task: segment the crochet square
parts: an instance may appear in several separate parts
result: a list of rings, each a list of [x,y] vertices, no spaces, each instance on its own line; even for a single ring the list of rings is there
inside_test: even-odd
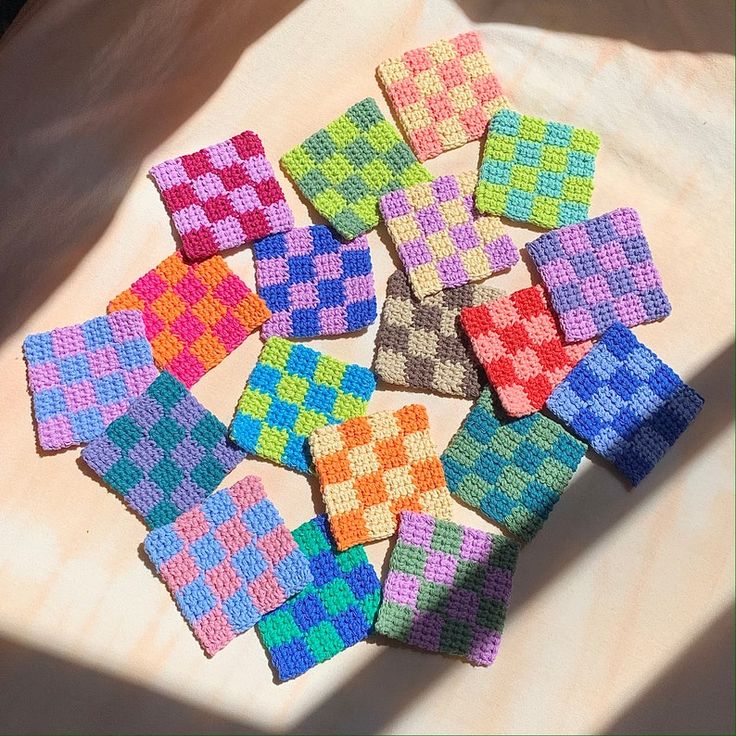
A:
[[[367,98],[351,107],[342,115],[282,157],[281,162],[284,169],[305,197],[334,228],[347,239],[352,239],[376,227],[379,221],[378,200],[380,196],[395,189],[431,179],[431,175],[417,160],[394,126],[387,122],[373,98]]]
[[[423,514],[406,511],[401,514],[397,541],[389,559],[389,569],[375,626],[376,632],[428,651],[460,656],[474,664],[488,666],[495,660],[500,643],[518,555],[518,545],[505,537],[488,533]]]
[[[413,404],[394,411],[384,411],[315,430],[309,437],[310,450],[320,482],[332,534],[338,549],[345,550],[355,545],[391,537],[396,530],[398,513],[404,510],[422,511],[444,519],[451,519],[451,500],[437,451],[429,433],[428,415],[424,406]]]
[[[485,388],[441,457],[450,491],[467,504],[474,507],[524,541],[530,541],[540,529],[568,484],[587,448],[555,422],[538,412],[518,419],[504,418],[495,410],[491,389]]]
[[[307,438],[313,430],[326,424],[334,424],[365,413],[367,404],[375,389],[375,378],[370,370],[354,364],[348,364],[303,345],[292,343],[280,337],[271,337],[266,342],[238,403],[230,428],[230,436],[234,442],[248,452],[301,472],[311,473],[311,464],[307,451]]]
[[[103,434],[82,450],[82,457],[87,464],[152,529],[173,522],[177,516],[203,501],[244,457],[244,453],[227,440],[225,426],[199,403],[180,381],[164,370],[150,385],[147,390],[131,403],[126,413],[113,421]]]
[[[373,270],[367,238],[363,235],[348,243],[341,242],[327,226],[316,225],[292,230],[285,234],[273,235],[254,244],[255,273],[258,292],[273,315],[262,327],[261,334],[264,339],[274,335],[300,338],[343,334],[357,331],[373,323],[377,312]]]
[[[381,211],[389,232],[409,278],[414,293],[421,299],[444,289],[456,287],[482,279],[511,267],[519,261],[519,253],[498,217],[478,217],[473,207],[473,192],[477,177],[473,171],[457,175],[441,176],[431,182],[419,184],[384,195],[380,202]]]
[[[662,319],[671,313],[671,305],[664,291],[659,272],[655,265],[637,212],[630,208],[621,208],[595,218],[547,233],[527,245],[527,250],[541,274],[567,341],[585,340],[600,335],[612,324],[619,322],[629,327]]]
[[[151,343],[155,362],[162,370],[166,369],[189,387],[240,345],[250,333],[262,324],[271,315],[262,299],[252,292],[246,285],[226,264],[222,257],[214,256],[200,263],[189,264],[184,261],[179,253],[174,253],[138,280],[127,290],[110,302],[108,312],[124,309],[136,309],[142,311],[147,335]]]
[[[336,550],[329,534],[325,517],[319,516],[295,529],[293,535],[308,560],[314,580],[301,592],[277,610],[263,617],[257,626],[258,633],[280,680],[285,681],[296,677],[366,638],[372,629],[381,596],[380,582],[362,547],[354,547],[344,553]]]
[[[649,349],[640,343],[629,329],[616,323],[606,331],[600,340],[554,391],[547,402],[547,408],[576,434],[590,444],[595,451],[615,465],[636,487],[654,467],[694,419],[704,404],[704,399]]]
[[[397,270],[389,279],[377,334],[373,371],[384,381],[390,384],[433,391],[443,394],[470,399],[477,398],[486,380],[481,366],[474,355],[468,339],[460,327],[459,315],[462,307],[479,305],[502,296],[503,292],[486,286],[471,284],[440,292],[420,301],[411,292],[406,274]]]
[[[488,304],[463,308],[460,318],[463,328],[469,337],[473,348],[484,368],[491,386],[495,389],[506,412],[515,417],[527,415],[541,409],[554,388],[591,347],[591,342],[564,344],[542,287],[537,285],[498,299]]]
[[[508,109],[503,109],[495,114],[489,125],[476,192],[476,204],[479,212],[497,215],[551,229],[579,222],[587,218],[592,194],[596,155],[600,146],[600,140],[596,133],[568,125],[523,115]]]
[[[378,66],[377,73],[400,123],[418,159],[423,161],[482,137],[493,114],[508,103],[484,53],[479,35],[473,31],[406,52],[400,57],[386,60]]]
[[[88,442],[99,436],[110,422],[125,412],[131,400],[145,390],[158,374],[140,312],[122,311],[112,315],[98,317],[83,323],[27,336],[22,344],[27,367],[28,383],[32,398],[39,445],[46,450],[57,450]]]
[[[206,654],[212,656],[238,635],[253,627],[262,616],[276,609],[311,583],[313,579],[308,561],[271,501],[266,497],[261,479],[256,476],[247,476],[231,487],[218,491],[168,525],[153,530],[145,538],[144,549]]]
[[[195,153],[175,158],[154,166],[149,172],[160,191],[164,204],[181,239],[182,250],[188,259],[199,260],[272,234],[288,231],[293,227],[293,215],[286,202],[283,191],[267,158],[260,138],[253,131],[246,131],[225,141],[205,148]]]

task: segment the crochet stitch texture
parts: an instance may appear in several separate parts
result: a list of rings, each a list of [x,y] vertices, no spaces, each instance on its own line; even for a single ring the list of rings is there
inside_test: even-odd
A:
[[[502,291],[476,284],[470,284],[429,296],[420,301],[411,292],[406,274],[397,270],[388,280],[385,299],[375,343],[376,347],[373,370],[385,383],[428,390],[448,395],[471,399],[477,398],[485,381],[482,367],[474,356],[467,337],[461,329],[459,315],[462,308],[488,302],[503,295]]]
[[[461,656],[471,663],[486,666],[494,661],[500,644],[518,553],[518,545],[505,537],[484,532],[414,512],[402,512],[397,541],[389,560],[389,570],[375,627],[382,634],[429,651]]]
[[[285,200],[283,191],[276,179],[259,137],[251,131],[246,131],[227,140],[196,152],[169,160],[155,166],[149,172],[158,186],[165,206],[180,237],[184,254],[190,259],[199,260],[271,234],[287,231],[293,227],[293,215]]]
[[[82,450],[82,457],[89,467],[135,512],[139,514],[150,528],[163,526],[173,521],[177,516],[203,501],[244,457],[244,453],[227,440],[225,426],[199,403],[180,381],[164,370],[150,385],[147,390],[133,401],[126,413],[112,422],[102,435]]]
[[[88,442],[101,434],[106,426],[126,410],[131,399],[143,392],[158,374],[140,313],[135,311],[125,311],[112,315],[98,317],[83,323],[27,336],[22,344],[27,367],[28,386],[31,392],[39,445],[46,450],[56,450]]]
[[[472,408],[441,457],[450,491],[469,505],[474,507],[524,541],[530,541],[540,529],[568,484],[587,448],[555,422],[540,413],[512,420],[503,417],[496,411],[490,389],[486,388]]]
[[[545,234],[526,246],[545,283],[567,341],[583,340],[600,335],[612,324],[619,322],[629,327],[662,319],[671,313],[671,305],[664,291],[659,273],[655,265],[637,212],[630,208],[620,208],[604,215]]]
[[[314,581],[295,597],[288,601],[279,609],[263,617],[257,626],[257,630],[280,680],[285,681],[296,677],[366,638],[372,629],[381,596],[380,582],[362,547],[358,546],[344,552],[338,552],[332,543],[324,516],[319,516],[297,528],[293,534],[300,548],[308,559]]]
[[[379,222],[378,198],[387,192],[419,182],[431,180],[431,175],[417,160],[394,126],[387,122],[373,98],[367,98],[352,106],[341,116],[280,158],[283,168],[303,194],[337,231],[350,240],[374,228]]]
[[[386,194],[381,198],[380,207],[389,232],[408,275],[414,293],[419,298],[485,278],[494,273],[511,268],[519,259],[519,253],[497,217],[478,217],[473,208],[473,192],[477,178],[476,173],[470,171],[459,175],[441,176],[429,183],[422,183]]]
[[[694,419],[704,404],[704,399],[683,381],[648,348],[641,344],[629,329],[616,323],[608,329],[600,340],[549,397],[547,408],[576,434],[590,444],[595,451],[614,464],[636,487],[654,467]]]
[[[422,511],[444,519],[451,519],[451,501],[440,460],[429,432],[429,422],[425,407],[413,404],[394,411],[384,411],[315,430],[309,437],[310,450],[320,482],[332,534],[338,549],[344,550],[355,545],[390,537],[396,530],[398,513],[404,510]]]
[[[600,146],[600,138],[594,133],[584,129],[523,115],[509,109],[502,109],[495,114],[489,125],[476,193],[476,204],[479,212],[503,216],[549,229],[569,225],[587,218],[592,194],[596,155]]]
[[[419,160],[423,161],[482,137],[490,119],[499,108],[507,107],[508,103],[483,51],[480,36],[473,31],[405,52],[401,57],[388,59],[378,66],[377,73],[384,87],[386,94],[411,145]]]
[[[464,308],[461,312],[461,322],[484,369],[490,383],[496,391],[504,408],[509,415],[516,417],[530,414],[541,409],[554,388],[590,348],[590,342],[565,345],[562,340],[542,287],[538,285],[518,291],[487,304]]]
[[[277,510],[265,494],[261,478],[248,475],[233,486],[214,493],[201,504],[182,514],[172,523],[151,531],[145,539],[144,549],[206,653],[211,656],[240,634],[253,627],[263,615],[279,607],[288,599],[305,588],[312,580],[309,564]]]
[[[311,465],[307,453],[307,438],[317,427],[342,421],[364,414],[369,400],[375,389],[375,378],[369,369],[353,364],[348,364],[303,345],[294,344],[278,336],[267,339],[238,403],[230,428],[230,438],[247,452],[308,474]]]
[[[221,256],[214,256],[200,263],[190,264],[185,262],[179,253],[174,253],[149,272],[134,282],[132,286],[109,303],[108,312],[124,309],[137,309],[142,311],[147,335],[151,343],[155,362],[162,370],[166,369],[189,387],[220,362],[244,341],[247,336],[271,316],[262,299],[252,292],[241,279],[232,272]]]
[[[260,328],[263,339],[275,335],[286,337],[309,337],[344,334],[362,329],[375,321],[377,311],[373,270],[367,238],[363,235],[348,243],[340,242],[327,226],[316,225],[303,228],[296,228],[285,234],[274,235],[256,242],[253,249],[257,290],[271,312],[271,318]]]

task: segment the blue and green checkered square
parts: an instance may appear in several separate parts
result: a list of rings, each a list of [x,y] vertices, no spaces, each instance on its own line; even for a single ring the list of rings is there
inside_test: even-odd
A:
[[[475,197],[476,206],[480,213],[497,215],[551,229],[569,225],[587,219],[592,194],[596,155],[600,146],[599,136],[588,130],[520,114],[508,108],[497,111],[489,124]]]

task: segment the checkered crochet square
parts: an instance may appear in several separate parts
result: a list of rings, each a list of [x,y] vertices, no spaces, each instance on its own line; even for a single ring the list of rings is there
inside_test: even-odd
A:
[[[671,305],[664,291],[659,273],[655,265],[637,212],[629,208],[622,208],[584,222],[547,233],[527,245],[527,250],[541,274],[567,341],[583,340],[600,335],[612,324],[619,322],[629,327],[662,319],[671,313]]]
[[[164,370],[150,385],[147,390],[132,402],[127,412],[113,421],[103,434],[82,450],[82,458],[114,492],[153,529],[168,524],[183,512],[202,502],[243,458],[245,454],[226,439],[226,427],[199,403],[180,381]]]
[[[491,534],[419,513],[406,511],[401,514],[397,541],[389,560],[389,570],[375,627],[379,633],[429,651],[461,656],[473,664],[488,666],[496,657],[504,625],[519,546],[503,536]]]
[[[110,302],[108,312],[124,309],[142,310],[148,338],[153,348],[154,359],[159,367],[167,370],[189,387],[220,362],[244,341],[247,336],[271,316],[262,299],[252,292],[239,277],[232,272],[221,256],[215,256],[200,263],[191,264],[185,263],[180,254],[174,253],[139,279],[127,290]]]
[[[523,115],[505,108],[495,114],[489,125],[476,192],[476,204],[479,212],[497,215],[551,229],[579,222],[587,218],[592,194],[596,155],[600,146],[600,139],[594,132],[568,125]]]
[[[195,153],[175,158],[154,166],[149,172],[158,186],[166,208],[180,237],[184,254],[190,259],[199,260],[271,234],[287,231],[293,227],[293,215],[285,200],[284,194],[266,157],[260,137],[250,131],[246,131],[225,141],[203,149]]]
[[[649,349],[640,343],[629,329],[616,323],[606,331],[601,339],[553,392],[547,403],[547,408],[576,434],[590,444],[595,451],[615,465],[634,485],[638,485],[654,467],[694,419],[704,404],[704,399],[684,382]]]
[[[461,310],[461,323],[470,340],[476,355],[482,363],[491,386],[495,389],[506,412],[515,417],[527,415],[541,409],[554,388],[590,348],[591,342],[564,344],[542,287],[538,285],[518,291],[487,304]]]
[[[555,422],[538,412],[518,419],[505,418],[495,409],[491,391],[486,387],[441,457],[450,491],[467,504],[476,508],[524,541],[532,539],[540,529],[568,484],[587,448]]]
[[[237,406],[230,428],[230,437],[247,452],[305,473],[311,472],[311,464],[307,452],[307,437],[318,427],[343,421],[364,414],[367,404],[375,389],[375,378],[370,370],[354,364],[348,364],[303,345],[292,343],[280,337],[272,337],[266,341]]]
[[[440,292],[420,301],[411,292],[406,274],[398,270],[389,278],[376,341],[376,348],[373,366],[374,371],[385,383],[428,390],[448,395],[471,399],[477,398],[485,381],[484,372],[474,355],[467,337],[460,328],[459,315],[462,308],[488,302],[503,295],[502,291],[476,284],[472,284]]]
[[[131,399],[139,395],[158,376],[140,312],[124,311],[113,315],[99,317],[83,323],[27,336],[23,344],[39,444],[44,450],[56,450],[88,442],[101,434],[107,425],[126,410]]]
[[[314,582],[276,611],[263,617],[256,628],[279,678],[283,681],[296,677],[366,638],[372,629],[381,596],[380,583],[375,571],[368,561],[364,548],[360,546],[339,553],[332,543],[324,516],[319,516],[297,528],[293,534],[300,548],[308,558]]]
[[[452,175],[439,177],[432,182],[419,184],[384,195],[380,202],[381,211],[389,232],[408,275],[414,293],[421,299],[444,289],[456,287],[486,278],[494,273],[508,269],[519,261],[519,253],[497,217],[477,217],[473,205],[473,192],[476,181],[476,172],[466,172],[458,176]]]
[[[328,227],[317,225],[292,230],[285,234],[274,235],[256,242],[253,248],[257,289],[273,316],[261,328],[261,336],[266,338],[274,335],[299,338],[350,333],[374,323],[377,312],[373,270],[367,238],[363,235],[348,243],[340,242]]]
[[[342,115],[282,157],[281,162],[284,169],[302,193],[339,233],[351,240],[377,226],[379,220],[378,198],[389,191],[431,179],[429,172],[419,163],[394,126],[387,122],[372,98],[367,98],[351,107]]]
[[[256,476],[247,476],[231,487],[218,491],[171,523],[150,532],[144,541],[144,549],[206,653],[211,656],[240,634],[253,627],[262,616],[274,610],[305,588],[313,580],[308,562],[277,510],[265,494],[261,479]]]
[[[345,550],[355,545],[391,537],[397,528],[397,514],[403,510],[422,511],[444,519],[451,519],[451,501],[440,460],[429,432],[428,416],[424,406],[413,404],[394,411],[385,411],[315,430],[309,437],[310,450],[320,482],[332,534],[338,549]]]

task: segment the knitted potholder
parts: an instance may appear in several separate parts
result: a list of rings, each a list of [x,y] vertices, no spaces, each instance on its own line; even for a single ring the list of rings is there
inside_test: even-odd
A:
[[[166,369],[189,387],[220,362],[244,341],[247,336],[271,316],[262,299],[252,292],[240,278],[233,273],[221,256],[214,256],[200,263],[187,264],[178,253],[174,253],[139,279],[127,290],[110,302],[108,312],[124,309],[142,310],[148,338],[151,342],[155,362],[162,369]]]
[[[256,476],[247,476],[231,487],[218,491],[168,525],[152,530],[145,539],[144,549],[206,653],[211,656],[240,634],[253,627],[263,615],[276,609],[310,583],[313,578],[306,558],[275,507],[265,495],[261,479]]]
[[[527,245],[527,250],[541,274],[567,341],[583,340],[600,335],[612,324],[619,322],[629,327],[662,319],[671,313],[671,305],[664,291],[659,273],[655,265],[637,212],[629,208],[621,208],[598,217],[545,234]]]
[[[230,437],[246,451],[307,474],[311,466],[307,453],[307,438],[315,428],[364,414],[367,404],[375,389],[375,379],[371,371],[361,366],[346,363],[302,345],[292,343],[280,337],[272,337],[266,341],[237,406],[230,428]]]
[[[124,311],[112,315],[99,317],[80,324],[30,335],[23,341],[23,350],[27,365],[29,388],[31,392],[39,445],[46,450],[56,450],[88,442],[101,434],[107,425],[126,410],[131,400],[145,390],[157,374],[141,314],[135,311]]]
[[[397,541],[389,561],[389,570],[375,627],[379,633],[429,651],[461,656],[473,664],[489,666],[496,657],[504,625],[519,545],[506,538],[413,512],[402,512]]]
[[[599,454],[610,461],[635,485],[639,484],[694,419],[704,404],[704,399],[683,381],[648,348],[641,344],[629,329],[616,323],[606,331],[601,339],[570,373],[548,399],[547,408]]]
[[[590,348],[591,342],[564,344],[542,287],[538,285],[518,291],[487,304],[464,308],[461,312],[461,323],[470,340],[476,355],[482,364],[490,383],[496,391],[505,410],[511,416],[523,416],[540,410],[554,388]]]
[[[346,238],[352,239],[374,228],[378,223],[378,198],[387,192],[422,181],[430,181],[431,175],[417,160],[394,126],[387,122],[372,98],[367,98],[347,109],[345,113],[282,157],[281,162],[283,168],[303,194],[326,219]]]
[[[338,552],[332,543],[324,516],[319,516],[295,529],[293,535],[301,549],[308,559],[314,582],[276,611],[263,617],[257,626],[257,630],[280,680],[288,680],[296,677],[366,638],[372,629],[381,595],[380,582],[362,547],[358,546],[344,552]]]
[[[328,227],[316,225],[292,230],[285,234],[274,235],[256,242],[253,248],[257,289],[273,316],[262,326],[261,335],[265,338],[275,335],[286,337],[308,337],[343,334],[359,330],[373,323],[377,312],[373,271],[368,242],[364,235],[348,243],[341,242]]]
[[[391,104],[418,159],[423,161],[482,137],[492,115],[500,108],[509,105],[483,51],[479,35],[473,31],[406,52],[400,57],[386,60],[378,66],[377,72]]]
[[[577,440],[558,424],[539,412],[512,421],[496,412],[491,390],[486,387],[441,457],[450,491],[469,505],[473,506],[523,540],[528,542],[538,532],[572,477],[585,452],[585,445]]]
[[[419,298],[485,278],[494,273],[508,269],[520,260],[518,250],[497,217],[478,217],[473,208],[473,191],[476,181],[476,173],[471,171],[458,175],[441,176],[431,182],[422,183],[386,194],[380,199],[380,208],[389,232],[408,275],[414,293]]]
[[[396,531],[398,512],[405,510],[422,511],[444,519],[451,519],[451,500],[438,454],[429,432],[428,416],[424,406],[413,404],[394,411],[384,411],[314,430],[309,439],[311,454],[320,482],[332,534],[338,548],[343,550],[358,544],[387,538]]]
[[[225,426],[199,403],[180,381],[164,370],[150,385],[147,390],[132,402],[127,412],[112,422],[102,435],[82,450],[82,458],[95,472],[131,509],[139,514],[150,528],[160,527],[173,521],[178,515],[203,501],[244,457],[244,453],[227,440]]]
[[[591,131],[520,114],[511,110],[503,109],[495,114],[489,125],[476,192],[476,204],[479,212],[497,215],[551,229],[581,221],[587,218],[592,194],[596,155],[600,145],[600,138]]]
[[[388,280],[385,299],[375,343],[376,347],[373,369],[383,381],[395,385],[429,390],[444,394],[470,399],[477,398],[485,381],[483,369],[474,355],[468,339],[460,327],[459,316],[461,308],[488,302],[503,295],[501,291],[475,283],[441,292],[419,301],[411,292],[406,274],[398,270]]]
[[[157,184],[166,208],[181,239],[183,253],[189,258],[198,260],[271,234],[287,231],[293,226],[293,215],[285,200],[284,194],[266,157],[260,137],[250,131],[246,131],[227,140],[194,153],[175,158],[154,166],[149,172]]]

